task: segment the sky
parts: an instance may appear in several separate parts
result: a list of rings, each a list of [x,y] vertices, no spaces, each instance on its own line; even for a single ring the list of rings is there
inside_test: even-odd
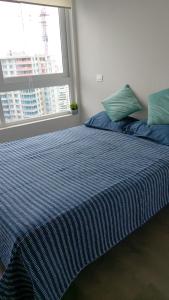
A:
[[[61,50],[60,35],[59,20],[58,9],[53,7],[43,7],[38,5],[22,4],[12,3],[0,1],[0,58],[3,58],[9,55],[9,51],[21,53],[21,52],[25,52],[26,55],[45,54],[44,45],[42,39],[42,30],[40,14],[43,8],[45,9],[48,16],[46,18],[47,22],[48,44],[48,55],[55,56],[59,65],[61,62]]]

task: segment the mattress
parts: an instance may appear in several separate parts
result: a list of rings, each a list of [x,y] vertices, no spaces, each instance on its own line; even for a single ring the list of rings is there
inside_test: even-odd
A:
[[[0,281],[0,299],[4,300],[8,299],[13,300],[23,299],[54,300],[61,299],[71,283],[83,268],[105,253],[114,246],[147,221],[163,207],[169,203],[169,148],[152,142],[125,134],[89,128],[82,125],[77,127],[18,141],[0,144],[0,259],[5,267],[5,271]]]

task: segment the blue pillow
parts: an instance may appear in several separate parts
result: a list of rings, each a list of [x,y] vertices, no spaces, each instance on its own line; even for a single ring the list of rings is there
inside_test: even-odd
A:
[[[87,121],[84,124],[88,127],[90,127],[94,128],[107,130],[119,132],[123,132],[124,129],[125,131],[125,126],[126,126],[131,122],[138,120],[132,117],[127,117],[120,121],[117,121],[115,122],[110,119],[105,111],[103,111],[93,116]]]
[[[155,142],[160,144],[169,146],[169,125],[147,125],[146,121],[137,121],[135,122],[134,122],[127,127],[126,128],[127,133],[132,134],[138,137],[140,137],[151,140]]]

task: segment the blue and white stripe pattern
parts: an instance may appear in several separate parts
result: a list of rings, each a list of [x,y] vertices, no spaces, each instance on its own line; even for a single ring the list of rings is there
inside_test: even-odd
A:
[[[129,135],[79,126],[79,127],[14,142],[1,144],[0,151],[0,258],[7,268],[0,282],[0,300],[34,299],[39,300],[56,300],[61,298],[73,280],[84,267],[106,252],[133,231],[143,224],[169,202],[169,148],[158,144]]]

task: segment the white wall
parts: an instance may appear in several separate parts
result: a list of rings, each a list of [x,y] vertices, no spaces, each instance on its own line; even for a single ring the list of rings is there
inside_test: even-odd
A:
[[[81,111],[83,120],[102,109],[100,101],[117,89],[128,82],[145,105],[147,101],[147,95],[157,90],[169,87],[169,0],[75,0],[77,31],[80,76],[81,98]],[[97,73],[102,73],[104,76],[104,83],[96,83],[95,77]]]

